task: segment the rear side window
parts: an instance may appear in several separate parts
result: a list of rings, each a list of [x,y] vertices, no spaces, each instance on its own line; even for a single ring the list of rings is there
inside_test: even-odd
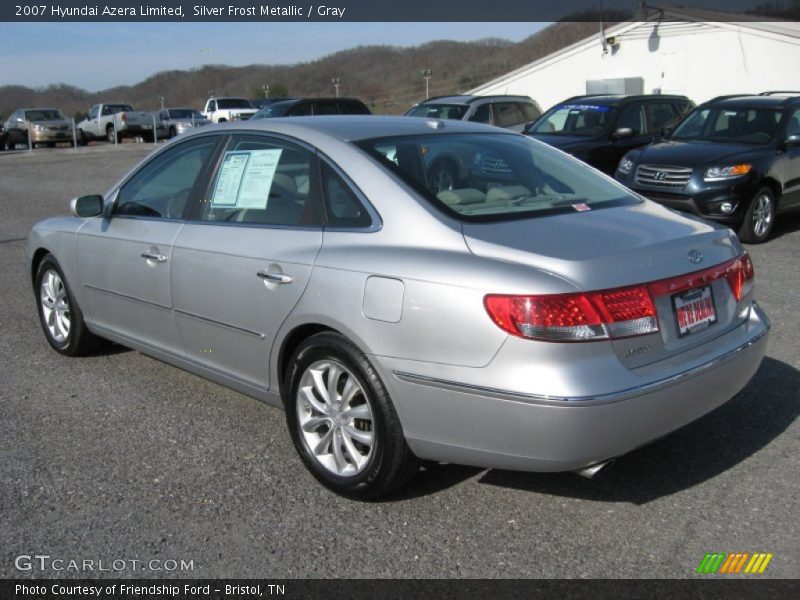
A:
[[[308,116],[312,114],[312,107],[311,103],[301,103],[294,107],[288,112],[289,116]]]
[[[340,101],[340,106],[342,114],[360,115],[361,114],[371,114],[370,110],[364,105],[358,102],[348,101]]]
[[[156,218],[180,219],[183,215],[186,204],[201,172],[217,141],[217,137],[206,137],[181,144],[166,151],[148,163],[121,187],[112,214]]]
[[[337,103],[333,102],[319,102],[314,105],[314,115],[335,115],[339,114]]]
[[[202,221],[291,226],[312,226],[321,224],[319,205],[311,180],[313,155],[305,149],[285,141],[251,136],[242,136],[234,138],[220,159],[203,203],[200,217]]]
[[[327,221],[328,226],[335,228],[363,228],[371,225],[371,217],[365,207],[345,181],[330,167],[323,163],[322,173]]]

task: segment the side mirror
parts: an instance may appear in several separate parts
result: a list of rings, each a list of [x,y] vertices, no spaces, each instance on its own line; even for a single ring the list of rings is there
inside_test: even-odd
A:
[[[800,146],[800,133],[791,133],[785,138],[784,143],[784,147],[795,147]]]
[[[629,137],[633,137],[634,133],[633,129],[628,127],[625,127],[616,129],[613,133],[613,138],[618,139]]]
[[[70,211],[72,215],[81,218],[90,218],[103,214],[104,201],[102,196],[98,195],[88,195],[73,199],[70,204]]]

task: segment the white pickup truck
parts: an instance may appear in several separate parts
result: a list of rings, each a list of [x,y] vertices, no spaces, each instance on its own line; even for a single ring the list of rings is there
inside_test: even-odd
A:
[[[112,143],[119,141],[126,137],[142,137],[147,141],[153,141],[153,133],[154,121],[157,129],[160,125],[158,117],[154,120],[154,113],[148,112],[134,111],[131,105],[123,103],[110,103],[93,105],[83,120],[78,123],[77,130],[78,142],[83,145],[92,140],[104,139]]]
[[[257,109],[253,107],[249,100],[244,98],[230,97],[212,97],[207,100],[203,113],[207,119],[213,123],[219,123],[229,121],[233,121],[246,120],[256,113]]]

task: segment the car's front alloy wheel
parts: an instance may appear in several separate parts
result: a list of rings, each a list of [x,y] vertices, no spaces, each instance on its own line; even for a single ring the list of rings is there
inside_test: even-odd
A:
[[[762,187],[755,194],[746,212],[744,220],[739,230],[739,237],[743,242],[752,243],[762,243],[768,239],[772,230],[775,217],[775,202],[773,192],[767,187]]]
[[[102,341],[89,331],[84,322],[82,313],[67,284],[60,267],[52,255],[47,255],[39,265],[35,279],[40,321],[42,328],[49,343],[54,349],[65,355],[76,356],[94,350]]]
[[[312,336],[300,344],[290,360],[282,386],[287,422],[295,447],[310,472],[329,489],[346,496],[362,499],[371,499],[387,493],[406,482],[418,470],[418,462],[407,445],[400,422],[388,393],[377,372],[364,354],[346,338],[334,332],[325,332]]]

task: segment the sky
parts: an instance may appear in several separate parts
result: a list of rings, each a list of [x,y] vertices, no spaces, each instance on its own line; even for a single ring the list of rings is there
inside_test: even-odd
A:
[[[15,84],[37,87],[64,82],[93,92],[120,85],[135,84],[160,71],[189,69],[207,64],[240,66],[252,64],[291,64],[313,60],[334,52],[360,45],[385,44],[401,46],[412,46],[439,39],[467,41],[496,37],[518,42],[544,27],[546,23],[308,23],[0,23],[0,54],[3,58],[0,70],[0,85]]]

